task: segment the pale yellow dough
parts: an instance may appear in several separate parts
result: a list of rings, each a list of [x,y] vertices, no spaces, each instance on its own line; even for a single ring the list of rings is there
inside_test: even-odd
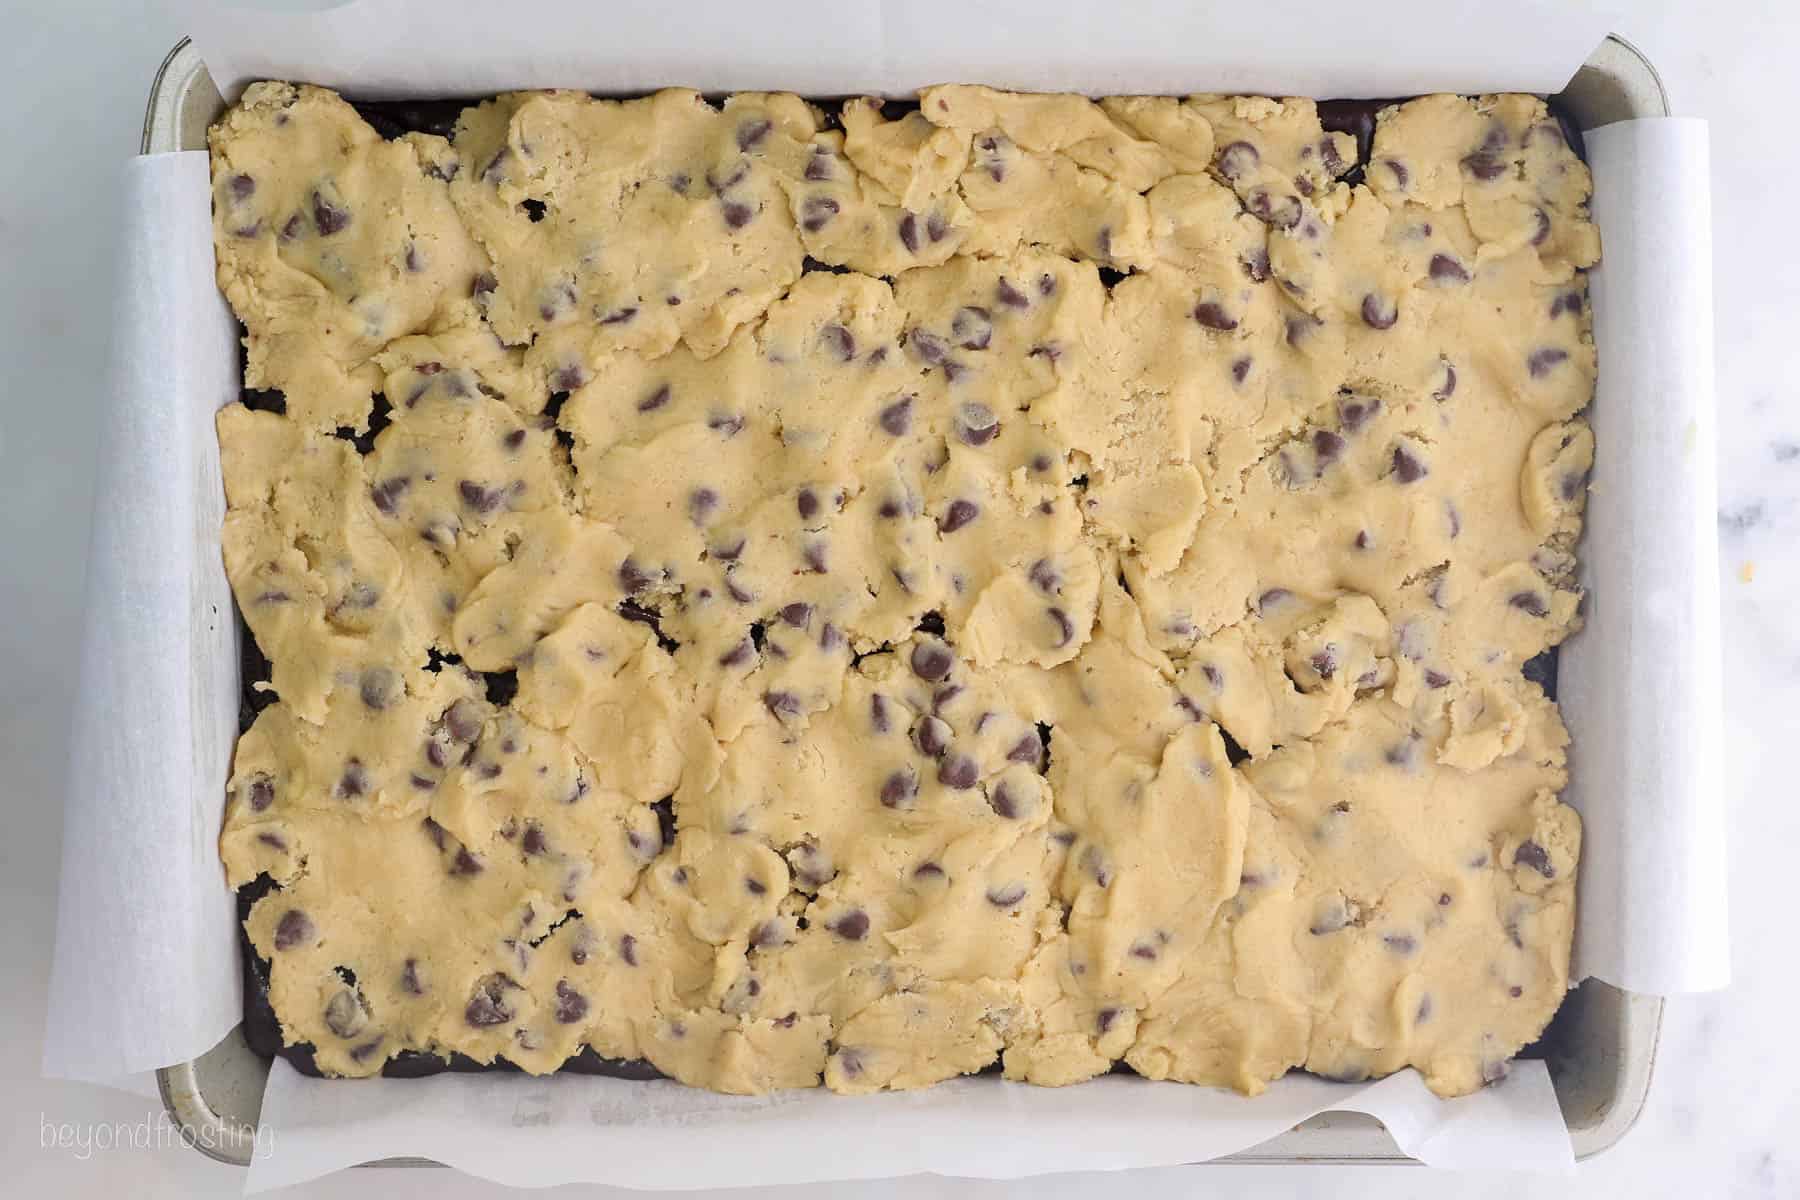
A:
[[[1059,1086],[1112,1069],[1254,1092],[1293,1067],[1356,1080],[1415,1065],[1446,1096],[1479,1088],[1542,1030],[1567,986],[1580,822],[1559,800],[1567,738],[1555,707],[1520,668],[1579,626],[1573,555],[1595,444],[1583,418],[1596,370],[1582,270],[1598,259],[1587,172],[1535,98],[1426,96],[1380,113],[1368,161],[1305,100],[1034,97],[960,85],[929,89],[904,117],[853,100],[835,123],[795,96],[509,94],[465,110],[452,138],[383,139],[329,91],[260,83],[212,131],[219,283],[248,331],[248,386],[280,390],[286,405],[222,410],[226,567],[277,696],[239,741],[220,848],[232,884],[274,879],[245,922],[285,1035],[335,1075],[369,1075],[408,1049],[552,1071],[583,1046],[716,1090],[916,1088],[1001,1063],[1008,1077]]]

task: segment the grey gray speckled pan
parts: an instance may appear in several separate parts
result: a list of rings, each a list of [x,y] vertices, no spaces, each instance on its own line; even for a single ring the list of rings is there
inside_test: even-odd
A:
[[[1591,978],[1571,992],[1533,1053],[1546,1060],[1578,1159],[1586,1159],[1612,1147],[1634,1125],[1646,1098],[1654,1064],[1663,1003],[1660,997],[1628,993]],[[239,1029],[202,1057],[158,1071],[161,1095],[168,1112],[196,1148],[218,1160],[241,1165],[250,1162],[269,1063],[249,1048]],[[1636,48],[1618,37],[1608,37],[1553,102],[1583,131],[1620,120],[1671,115],[1667,95],[1654,68]],[[198,53],[185,38],[170,51],[152,83],[140,147],[143,154],[206,149],[206,131],[226,105]],[[1375,1119],[1355,1113],[1325,1113],[1255,1147],[1217,1161],[1230,1163],[1387,1164],[1410,1162]],[[370,1166],[425,1166],[438,1164],[417,1158],[383,1160]]]

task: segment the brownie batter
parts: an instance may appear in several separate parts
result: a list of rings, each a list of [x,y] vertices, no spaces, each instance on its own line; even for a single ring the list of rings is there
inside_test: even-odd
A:
[[[1008,1077],[1058,1086],[1113,1069],[1254,1092],[1292,1068],[1356,1080],[1415,1065],[1441,1095],[1477,1089],[1541,1031],[1567,988],[1580,822],[1560,801],[1567,733],[1524,664],[1579,627],[1573,555],[1595,445],[1582,417],[1596,370],[1582,271],[1598,259],[1588,173],[1539,99],[1432,96],[1381,109],[1361,148],[1303,99],[1025,96],[960,85],[928,89],[911,113],[851,100],[834,119],[796,96],[669,91],[622,103],[569,92],[511,93],[463,110],[450,135],[382,136],[330,91],[260,83],[212,131],[219,282],[247,330],[247,386],[281,391],[282,411],[222,410],[226,566],[276,695],[239,742],[220,849],[232,884],[272,879],[245,920],[284,1036],[333,1075],[373,1075],[399,1054],[458,1055],[546,1072],[597,1054],[721,1091],[908,1089],[1001,1064]]]

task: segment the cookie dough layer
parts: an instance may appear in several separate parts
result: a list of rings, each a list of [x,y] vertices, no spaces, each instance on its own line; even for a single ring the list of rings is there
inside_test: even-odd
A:
[[[403,1050],[554,1069],[584,1046],[717,1090],[914,1088],[1001,1062],[1009,1077],[1056,1086],[1126,1063],[1143,1075],[1256,1091],[1291,1068],[1359,1079],[1414,1065],[1446,1096],[1476,1089],[1540,1032],[1566,989],[1580,823],[1559,801],[1567,739],[1555,708],[1520,667],[1578,627],[1573,552],[1595,446],[1582,417],[1595,372],[1582,270],[1598,259],[1587,172],[1535,98],[1431,96],[1381,111],[1367,160],[1305,100],[1035,97],[942,86],[897,120],[853,101],[834,119],[793,96],[510,94],[463,111],[452,137],[381,138],[331,92],[261,83],[212,131],[219,282],[247,329],[248,383],[284,400],[221,411],[227,569],[278,696],[239,742],[220,849],[233,885],[275,879],[246,922],[285,1034],[332,1074],[370,1075]]]

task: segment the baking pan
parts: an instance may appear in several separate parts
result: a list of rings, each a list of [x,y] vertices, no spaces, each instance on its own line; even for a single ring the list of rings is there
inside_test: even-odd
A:
[[[1633,1125],[1643,1108],[1653,1070],[1663,1007],[1662,997],[1630,993],[1591,978],[1570,992],[1541,1040],[1525,1054],[1545,1059],[1578,1159],[1587,1159],[1615,1145]],[[192,1146],[216,1160],[242,1165],[251,1160],[269,1062],[249,1049],[240,1027],[201,1057],[157,1071],[163,1105]],[[1643,54],[1623,38],[1609,36],[1553,100],[1582,132],[1620,120],[1671,115],[1667,94],[1656,71]],[[167,55],[152,82],[142,135],[141,154],[207,149],[207,130],[226,105],[196,49],[184,38]],[[1228,1163],[1385,1164],[1411,1163],[1377,1120],[1362,1114],[1325,1112],[1257,1146],[1216,1161]],[[392,1166],[439,1165],[423,1158],[392,1158],[365,1165]]]

